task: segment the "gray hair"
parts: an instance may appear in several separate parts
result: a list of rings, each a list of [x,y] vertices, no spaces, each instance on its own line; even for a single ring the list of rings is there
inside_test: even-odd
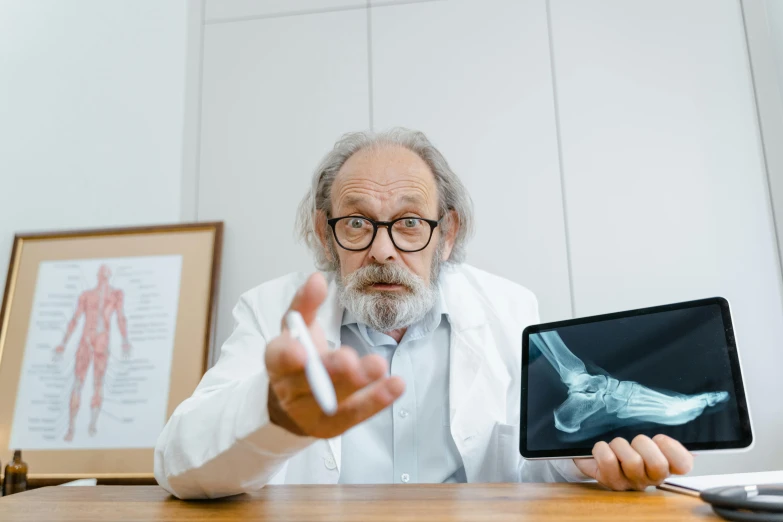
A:
[[[444,217],[451,209],[457,213],[459,227],[449,261],[453,263],[463,262],[466,256],[466,244],[473,231],[474,222],[472,201],[465,187],[450,167],[444,157],[422,132],[403,128],[394,128],[383,132],[363,131],[345,134],[336,143],[333,149],[322,159],[313,176],[311,186],[298,208],[296,223],[297,236],[314,252],[317,267],[322,270],[333,271],[337,268],[336,260],[330,260],[326,250],[319,240],[315,229],[318,213],[322,211],[327,218],[331,218],[331,190],[333,182],[341,168],[350,157],[363,149],[387,146],[400,146],[417,154],[428,166],[434,175],[439,194],[439,214]],[[442,222],[444,232],[454,225],[448,217]]]

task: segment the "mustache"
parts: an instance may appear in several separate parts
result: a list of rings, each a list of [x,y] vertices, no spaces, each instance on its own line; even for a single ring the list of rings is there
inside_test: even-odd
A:
[[[397,265],[391,264],[372,264],[358,270],[351,275],[351,285],[355,288],[362,289],[377,283],[399,285],[411,289],[416,288],[416,281],[413,275],[405,269]]]

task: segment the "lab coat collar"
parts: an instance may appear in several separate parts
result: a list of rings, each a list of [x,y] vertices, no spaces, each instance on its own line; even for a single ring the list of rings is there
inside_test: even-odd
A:
[[[340,332],[342,319],[344,310],[339,301],[337,292],[338,288],[335,279],[335,272],[323,274],[328,281],[328,292],[326,297],[317,314],[317,319],[323,331],[330,349],[333,350],[340,346]]]

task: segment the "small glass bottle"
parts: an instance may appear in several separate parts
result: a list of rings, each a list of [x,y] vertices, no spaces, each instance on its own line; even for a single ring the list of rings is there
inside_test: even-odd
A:
[[[21,450],[15,450],[13,460],[6,465],[5,470],[5,474],[3,484],[3,495],[8,495],[22,492],[27,490],[27,480],[28,466],[21,458]]]

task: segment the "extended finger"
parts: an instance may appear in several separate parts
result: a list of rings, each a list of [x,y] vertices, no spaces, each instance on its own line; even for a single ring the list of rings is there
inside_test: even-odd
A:
[[[648,482],[656,486],[662,483],[669,475],[669,463],[663,453],[653,440],[644,435],[639,435],[632,440],[631,446],[643,459],[646,476]]]
[[[631,446],[626,439],[618,437],[613,440],[609,445],[619,461],[624,475],[631,484],[634,489],[644,489],[648,484],[647,477],[645,471],[644,462],[640,454],[634,449]]]
[[[386,375],[388,370],[388,363],[381,355],[371,354],[361,358],[360,362],[368,378],[372,381],[376,380]]]
[[[338,350],[326,354],[323,359],[324,365],[332,380],[338,400],[345,399],[353,393],[385,375],[387,366],[386,362],[382,357],[373,354],[360,359],[352,348],[344,346]],[[312,393],[310,385],[303,368],[302,371],[289,374],[275,380],[272,384],[278,397],[284,402]]]
[[[371,382],[366,373],[355,350],[347,347],[343,347],[333,352],[326,354],[323,359],[324,365],[331,378],[334,386],[338,401],[341,401],[367,385]]]
[[[317,311],[327,295],[327,284],[324,276],[317,272],[312,274],[298,290],[293,299],[286,314],[293,310],[298,311],[302,316],[307,325],[311,325],[315,320]],[[287,327],[284,316],[282,320],[281,330],[284,331]]]
[[[307,359],[306,351],[297,341],[295,343],[287,331],[280,336],[270,341],[266,348],[265,355],[265,365],[271,381],[284,376],[303,372]]]
[[[681,475],[689,473],[692,469],[694,460],[693,455],[680,443],[672,438],[665,435],[660,434],[653,437],[653,441],[659,448],[668,462],[670,472]]]
[[[387,362],[379,355],[371,355],[360,359],[353,348],[344,346],[338,350],[324,356],[324,364],[333,382],[337,396],[338,401],[345,399],[360,389],[381,378],[386,375]]]
[[[401,378],[395,376],[381,379],[358,391],[339,404],[337,412],[333,418],[335,422],[341,426],[341,430],[346,430],[373,416],[390,405],[404,393],[405,385]]]

